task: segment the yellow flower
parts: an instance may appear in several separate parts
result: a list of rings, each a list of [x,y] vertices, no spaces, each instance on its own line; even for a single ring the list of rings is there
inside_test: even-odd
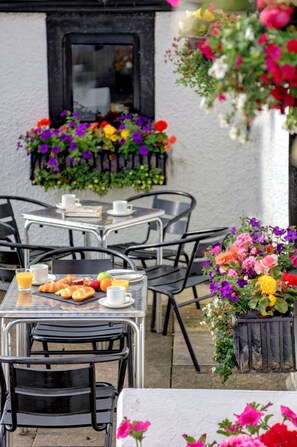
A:
[[[110,138],[113,142],[117,141],[119,137],[115,134],[114,134],[110,136]]]
[[[126,139],[128,136],[130,132],[130,130],[125,129],[121,131],[121,137],[124,139]]]
[[[109,124],[107,125],[103,128],[105,136],[108,138],[109,138],[116,132],[116,128]]]
[[[269,306],[272,307],[273,307],[276,301],[276,297],[272,294],[270,294],[268,298],[269,298],[270,302]]]
[[[262,292],[267,294],[269,295],[273,295],[276,291],[276,280],[270,276],[268,275],[264,275],[258,279],[260,286]]]
[[[201,16],[201,8],[196,11],[195,12],[194,14],[197,18],[209,21],[210,22],[214,20],[215,18],[215,17],[210,11],[206,9]]]

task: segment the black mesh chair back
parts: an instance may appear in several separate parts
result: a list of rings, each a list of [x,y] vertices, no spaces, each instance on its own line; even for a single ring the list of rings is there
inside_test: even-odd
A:
[[[162,247],[163,249],[174,247],[176,255],[173,265],[155,265],[145,270],[148,278],[148,289],[153,292],[153,299],[151,329],[154,329],[157,294],[166,295],[168,298],[163,330],[163,335],[167,335],[171,307],[174,311],[195,368],[198,372],[201,370],[184,323],[179,308],[189,305],[195,304],[198,309],[200,301],[210,298],[209,294],[199,297],[195,287],[208,281],[208,276],[203,274],[201,270],[201,250],[200,243],[208,247],[212,243],[222,243],[229,232],[227,226],[214,229],[193,231],[185,233],[181,239],[154,244],[145,244],[139,247],[142,250]],[[193,292],[193,297],[185,301],[178,302],[175,297],[188,288],[192,288]],[[188,262],[185,266],[181,266],[180,258],[185,250],[188,254]],[[130,250],[133,254],[136,246],[132,246],[125,252],[129,256]]]
[[[135,195],[127,199],[127,201],[141,207],[149,206],[156,209],[162,209],[166,212],[161,218],[163,225],[163,240],[167,240],[170,236],[176,238],[183,235],[188,229],[192,212],[196,206],[196,199],[190,194],[186,192],[168,190],[166,191],[157,191]],[[148,224],[148,229],[144,240],[140,242],[132,241],[121,244],[113,245],[112,248],[124,252],[129,246],[139,244],[143,245],[151,241],[156,240],[155,234],[157,230],[157,225],[155,221]],[[146,268],[146,261],[158,258],[156,251],[152,249],[149,251],[135,247],[133,252],[129,251],[129,256],[134,259],[139,260],[142,264]],[[176,253],[173,247],[168,249],[164,248],[163,253],[163,259],[174,260]],[[188,261],[186,253],[182,254],[186,261]],[[151,204],[147,205],[148,201]]]
[[[112,259],[58,259],[53,256],[51,260],[52,264],[52,273],[57,274],[97,274],[102,271],[112,270],[113,266],[113,262]]]
[[[119,372],[123,375],[129,350],[125,349],[121,353],[102,356],[67,358],[54,358],[48,359],[36,358],[0,357],[2,378],[1,382],[2,410],[1,425],[8,431],[14,431],[19,427],[29,427],[60,428],[92,426],[95,431],[105,431],[104,447],[111,447],[112,429],[115,404],[115,399],[119,390],[107,382],[96,382],[95,371],[95,364],[99,363],[115,361],[119,363]],[[9,392],[5,388],[5,382],[3,378],[3,363],[9,363]],[[50,365],[51,369],[38,368],[34,366],[41,364]]]

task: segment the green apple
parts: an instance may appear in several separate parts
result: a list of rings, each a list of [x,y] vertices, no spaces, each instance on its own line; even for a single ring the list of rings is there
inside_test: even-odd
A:
[[[98,282],[99,281],[101,281],[105,278],[111,279],[112,277],[112,275],[110,273],[106,272],[100,272],[97,277]]]

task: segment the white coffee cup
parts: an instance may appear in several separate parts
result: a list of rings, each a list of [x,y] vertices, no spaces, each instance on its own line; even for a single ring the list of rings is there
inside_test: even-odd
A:
[[[126,214],[131,211],[132,211],[133,206],[126,201],[122,200],[118,200],[120,201],[114,201],[113,204],[113,212],[116,214]]]
[[[79,200],[78,197],[77,199],[75,194],[63,194],[62,197],[61,204],[63,208],[69,208],[75,206],[78,202],[79,204]]]
[[[107,301],[109,304],[116,305],[121,305],[131,301],[132,297],[131,293],[127,293],[126,291],[126,287],[122,286],[108,286],[106,292],[107,297]]]
[[[40,283],[46,282],[48,279],[48,265],[46,264],[35,264],[30,267],[30,270],[33,275],[33,282]]]

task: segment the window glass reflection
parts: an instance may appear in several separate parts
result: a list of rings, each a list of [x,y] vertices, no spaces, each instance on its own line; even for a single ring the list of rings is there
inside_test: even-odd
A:
[[[133,45],[116,45],[106,44],[102,45],[76,44],[71,44],[72,64],[72,76],[73,108],[74,112],[79,113],[83,119],[90,121],[95,119],[96,114],[106,115],[110,111],[121,111],[132,108],[133,104]]]

